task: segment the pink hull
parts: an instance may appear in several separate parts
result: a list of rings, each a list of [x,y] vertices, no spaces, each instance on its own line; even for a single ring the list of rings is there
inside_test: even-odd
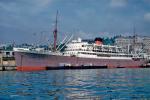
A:
[[[107,66],[107,68],[138,68],[146,64],[146,60],[142,59],[138,60],[134,60],[118,59],[105,59],[87,58],[74,57],[66,56],[58,56],[54,55],[38,54],[31,53],[15,52],[15,56],[17,68],[19,70],[46,70],[46,67],[55,68],[55,67],[72,66],[78,67],[85,66],[99,66],[99,67],[103,66]]]

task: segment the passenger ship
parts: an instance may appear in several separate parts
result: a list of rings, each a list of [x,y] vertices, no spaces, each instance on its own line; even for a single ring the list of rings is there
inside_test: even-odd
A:
[[[76,40],[72,40],[70,43],[66,42],[66,44],[62,47],[66,46],[65,50],[62,52],[56,48],[57,38],[57,15],[56,18],[55,28],[53,32],[54,36],[54,43],[53,50],[46,50],[39,48],[14,48],[15,60],[16,60],[17,70],[23,71],[30,70],[37,70],[56,69],[77,69],[84,68],[82,69],[95,68],[138,68],[146,64],[148,62],[143,58],[141,58],[137,56],[136,57],[132,54],[125,53],[122,48],[118,47],[119,46],[103,45],[102,39],[95,39],[95,43],[93,43],[83,42],[81,38],[79,38]]]
[[[47,51],[42,49],[20,48],[14,48],[16,61],[17,67],[17,69],[22,71],[27,70],[37,70],[56,69],[68,69],[93,68],[137,68],[141,67],[146,64],[146,60],[143,58],[138,57],[133,54],[131,54],[125,53],[125,52],[121,47],[108,45],[103,45],[102,39],[99,38],[95,39],[95,43],[91,43],[85,42],[82,41],[81,38],[76,39],[78,40],[73,40],[69,43],[67,44],[65,49],[63,52],[53,51]]]

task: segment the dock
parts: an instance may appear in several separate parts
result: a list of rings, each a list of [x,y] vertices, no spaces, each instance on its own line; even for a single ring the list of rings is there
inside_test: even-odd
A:
[[[0,69],[0,71],[12,71],[16,70],[16,66],[2,66],[1,64]]]
[[[0,56],[0,71],[9,71],[16,70],[16,65],[15,58],[11,56],[3,56],[1,53]]]

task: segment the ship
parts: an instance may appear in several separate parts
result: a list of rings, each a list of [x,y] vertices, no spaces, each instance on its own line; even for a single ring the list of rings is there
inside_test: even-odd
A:
[[[14,48],[15,57],[17,68],[17,70],[22,70],[20,71],[27,70],[37,70],[56,69],[78,69],[82,68],[86,69],[91,68],[139,68],[145,65],[147,61],[144,58],[133,55],[135,54],[131,54],[125,53],[125,52],[121,47],[108,45],[103,45],[101,41],[98,39],[96,39],[95,43],[90,44],[90,43],[81,41],[81,38],[76,39],[78,40],[73,40],[69,43],[66,46],[66,47],[63,52],[48,50],[41,49],[37,48]]]
[[[84,69],[103,68],[140,68],[146,64],[147,60],[135,54],[125,52],[121,47],[114,45],[104,45],[103,42],[102,38],[96,38],[94,42],[92,43],[87,42],[89,41],[84,41],[80,38],[74,39],[70,38],[67,42],[64,43],[62,47],[57,46],[57,15],[56,18],[56,24],[55,28],[53,32],[54,38],[53,48],[50,50],[45,50],[41,48],[34,48],[30,47],[25,48],[17,47],[14,48],[14,54],[16,62],[17,70],[22,71],[32,71],[39,70],[58,69]],[[61,51],[63,47],[64,51]]]

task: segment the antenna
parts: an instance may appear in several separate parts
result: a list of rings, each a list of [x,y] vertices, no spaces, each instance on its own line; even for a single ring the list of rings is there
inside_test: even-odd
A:
[[[57,37],[57,32],[58,32],[57,28],[58,16],[58,10],[57,10],[55,23],[55,27],[53,32],[54,38],[54,51],[56,51],[56,47]]]
[[[135,54],[136,52],[135,48],[136,46],[136,35],[137,37],[136,32],[135,24],[133,24],[133,36],[134,34],[133,39],[133,44],[134,50],[133,48],[134,52]]]
[[[133,26],[133,30],[134,40],[134,45],[136,41],[136,34],[135,23]]]

